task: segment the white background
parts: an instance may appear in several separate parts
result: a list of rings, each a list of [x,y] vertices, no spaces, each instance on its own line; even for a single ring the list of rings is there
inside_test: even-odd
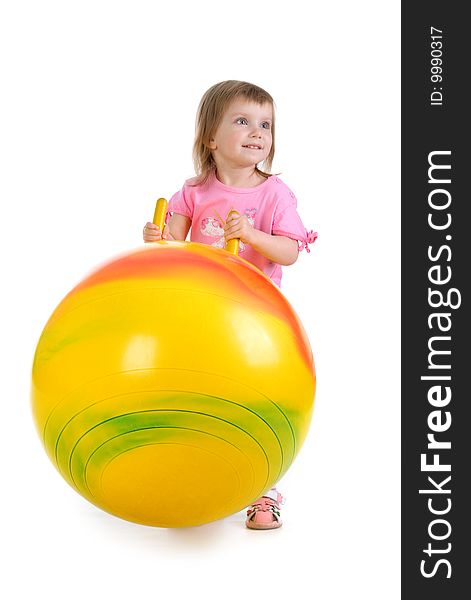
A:
[[[399,1],[280,2],[199,0],[194,2],[19,0],[2,3],[0,11],[1,99],[1,247],[2,503],[3,586],[9,589],[5,598],[174,598],[293,598],[386,600],[400,598],[399,297],[400,225],[399,202],[399,62],[400,24]],[[30,370],[35,346],[47,318],[61,299],[89,270],[117,253],[140,245],[142,225],[152,217],[156,197],[172,195],[192,173],[191,150],[196,107],[206,88],[223,79],[249,80],[269,90],[277,104],[277,147],[274,168],[297,195],[299,209],[306,226],[318,230],[320,239],[285,272],[283,290],[300,316],[311,339],[318,375],[316,407],[308,440],[279,487],[287,498],[282,529],[271,532],[246,531],[242,512],[221,522],[186,530],[162,530],[126,523],[97,510],[68,487],[47,459],[33,425],[29,405]]]

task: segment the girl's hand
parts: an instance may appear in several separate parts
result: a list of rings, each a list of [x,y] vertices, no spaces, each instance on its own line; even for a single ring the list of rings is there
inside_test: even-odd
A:
[[[154,242],[158,241],[162,239],[171,239],[168,229],[167,225],[165,226],[162,234],[158,226],[151,222],[147,222],[143,230],[143,238],[146,243],[150,242]]]
[[[224,227],[225,237],[226,242],[232,239],[239,239],[246,244],[251,244],[254,238],[255,230],[246,215],[240,215],[234,212],[230,214]]]

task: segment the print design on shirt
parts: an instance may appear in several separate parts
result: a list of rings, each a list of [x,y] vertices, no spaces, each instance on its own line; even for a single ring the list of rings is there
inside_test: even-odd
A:
[[[224,231],[221,218],[216,212],[216,217],[207,217],[202,220],[200,230],[203,235],[210,237],[214,237],[218,238],[210,245],[217,248],[225,248]],[[244,214],[246,215],[251,225],[254,226],[255,218],[257,211],[256,207],[250,209],[246,209]],[[247,246],[242,242],[240,242],[239,249],[239,253],[243,252]],[[232,208],[228,213],[229,214],[231,212]]]
[[[217,237],[216,241],[210,245],[217,248],[224,248],[225,244],[224,239],[224,231],[219,218],[207,217],[203,219],[202,218],[200,230],[203,235],[210,237]]]

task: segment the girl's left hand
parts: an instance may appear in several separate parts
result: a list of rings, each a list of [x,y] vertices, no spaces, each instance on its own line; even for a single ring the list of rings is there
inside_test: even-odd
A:
[[[232,239],[239,239],[246,244],[251,244],[253,239],[255,230],[246,215],[240,215],[234,212],[229,215],[224,227],[224,235],[226,242]]]

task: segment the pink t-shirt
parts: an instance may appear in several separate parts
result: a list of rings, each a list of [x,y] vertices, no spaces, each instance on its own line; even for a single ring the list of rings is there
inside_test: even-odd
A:
[[[296,210],[297,202],[293,193],[278,177],[273,175],[257,186],[250,188],[229,187],[213,176],[203,185],[191,186],[192,180],[188,180],[180,191],[170,198],[168,212],[180,214],[189,217],[192,221],[190,240],[220,248],[224,247],[224,234],[223,225],[230,211],[235,210],[240,214],[245,214],[255,228],[269,234],[285,236],[298,241],[298,249],[307,248],[316,239],[317,234],[306,230]],[[281,282],[282,270],[280,265],[269,260],[244,243],[240,242],[239,255],[259,268],[279,286]]]

